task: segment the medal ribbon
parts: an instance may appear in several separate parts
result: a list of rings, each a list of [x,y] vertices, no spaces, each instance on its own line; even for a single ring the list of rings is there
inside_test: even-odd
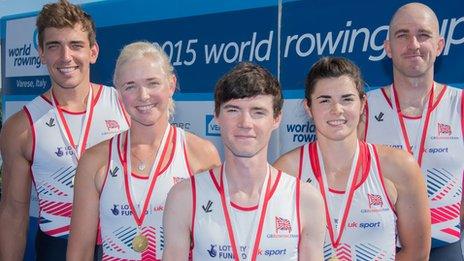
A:
[[[64,138],[67,145],[71,147],[75,156],[72,158],[77,162],[85,151],[88,138],[95,105],[95,103],[93,100],[93,93],[92,86],[90,86],[86,106],[86,110],[82,127],[81,131],[78,146],[75,142],[63,112],[53,92],[53,88],[51,91],[52,99],[52,105],[56,114],[59,128]]]
[[[392,98],[394,102],[392,102],[393,110],[396,110],[398,117],[399,123],[403,138],[403,144],[406,148],[408,152],[414,156],[420,166],[421,166],[422,160],[428,128],[430,117],[433,109],[434,89],[434,85],[433,83],[428,100],[428,104],[422,115],[421,120],[419,127],[419,132],[422,128],[422,135],[416,137],[415,143],[413,144],[413,150],[411,149],[411,144],[405,123],[403,114],[402,114],[397,93],[394,85],[392,85]]]
[[[269,199],[270,199],[271,178],[270,171],[270,166],[268,166],[268,170],[264,181],[261,190],[258,209],[255,213],[255,216],[253,221],[252,228],[256,226],[256,215],[260,213],[257,229],[254,234],[256,235],[254,242],[252,256],[251,260],[254,261],[256,260],[259,244],[261,236],[266,212]],[[224,169],[225,163],[221,166],[220,181],[220,193],[223,210],[230,242],[235,260],[238,261],[240,260],[239,252],[237,247],[237,243],[235,239],[234,231],[229,212],[230,205],[230,197],[228,189],[228,185],[226,176],[224,173]],[[247,248],[246,254],[249,252],[250,246],[246,246]],[[266,186],[265,192],[264,189],[265,184]],[[247,236],[250,237],[251,233]]]
[[[330,210],[328,206],[328,194],[329,192],[327,178],[326,176],[323,158],[320,150],[316,142],[311,145],[310,149],[311,155],[315,155],[311,159],[311,163],[314,174],[319,184],[320,191],[324,199],[324,203],[326,212],[326,218],[329,234],[333,248],[335,249],[340,243],[349,214],[351,204],[356,187],[355,184],[358,179],[363,161],[365,161],[365,143],[362,147],[358,141],[354,157],[356,160],[356,164],[352,164],[349,175],[343,200],[342,207],[338,215],[338,219],[340,220],[340,214],[343,213],[340,225],[338,229],[334,229],[334,225],[332,224],[332,220]],[[336,231],[337,235],[334,235]]]
[[[146,216],[146,212],[148,207],[149,199],[150,199],[157,179],[160,173],[161,166],[163,162],[166,153],[169,146],[169,141],[172,137],[172,129],[169,124],[168,124],[163,136],[154,161],[150,171],[151,175],[149,177],[148,182],[149,186],[145,189],[144,196],[138,207],[140,211],[140,205],[143,205],[140,214],[136,211],[134,203],[132,199],[132,188],[129,184],[129,180],[130,172],[132,171],[131,167],[130,146],[130,128],[126,133],[126,142],[124,146],[124,152],[125,158],[122,163],[124,172],[124,186],[126,195],[130,208],[132,212],[132,216],[140,229]]]

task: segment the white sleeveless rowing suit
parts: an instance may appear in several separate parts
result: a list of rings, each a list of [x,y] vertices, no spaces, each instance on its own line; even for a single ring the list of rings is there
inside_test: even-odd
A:
[[[299,201],[299,180],[284,173],[279,172],[276,180],[276,184],[272,186],[264,220],[263,227],[257,254],[257,260],[298,260],[298,247],[300,226],[299,222],[297,200]],[[233,260],[233,253],[229,237],[219,190],[220,184],[211,171],[196,175],[191,179],[194,204],[193,239],[193,246],[192,255],[194,261],[219,260],[227,259]],[[231,216],[236,215],[240,224],[235,224],[243,238],[247,238],[252,220],[246,216],[255,216],[256,208],[244,208],[231,203]],[[241,260],[251,260],[252,249],[255,237],[247,242],[237,242],[238,254]],[[256,226],[250,229],[257,230]],[[261,213],[256,213],[259,217]]]
[[[156,179],[152,194],[150,198],[146,216],[141,229],[142,234],[148,237],[149,243],[148,248],[140,254],[132,249],[132,241],[134,237],[138,232],[137,225],[132,216],[125,190],[123,165],[122,160],[125,156],[120,148],[119,143],[124,141],[125,134],[121,134],[115,137],[111,141],[111,146],[110,163],[105,182],[102,189],[100,200],[100,221],[103,252],[103,260],[161,260],[164,246],[164,239],[162,221],[164,206],[167,195],[170,189],[177,183],[182,180],[190,177],[189,165],[186,157],[185,136],[185,132],[181,129],[171,126],[170,128],[173,134],[172,140],[175,142],[174,149],[170,155],[164,155],[170,159],[168,164]]]
[[[23,108],[31,124],[33,143],[31,170],[33,181],[39,198],[39,229],[50,236],[59,237],[68,237],[69,229],[73,198],[73,181],[77,166],[73,157],[74,152],[65,140],[59,127],[58,118],[51,101],[43,95],[35,98]],[[129,125],[116,91],[113,87],[101,86],[94,97],[96,103],[93,112],[86,148],[88,148],[112,137],[118,133],[127,129]],[[85,112],[70,112],[64,111],[64,115],[74,139],[79,140]]]
[[[377,152],[374,146],[370,144],[362,143],[359,146],[366,146],[367,157],[364,163],[367,171],[364,171],[361,183],[357,185],[353,195],[353,198],[344,230],[339,244],[335,248],[331,242],[328,229],[326,234],[324,246],[324,254],[325,260],[335,256],[340,260],[395,260],[396,224],[396,215],[385,190],[383,179],[379,168]],[[310,143],[301,147],[300,152],[300,167],[299,175],[302,180],[310,183],[320,190],[318,179],[314,173],[314,165],[310,162],[316,153],[310,153],[311,149],[317,143]],[[328,190],[330,201],[334,204],[327,206],[331,209],[331,213],[338,213],[338,210],[342,209],[342,199],[346,191]],[[338,216],[332,217],[332,223],[340,226],[341,220],[338,220]]]
[[[438,247],[459,241],[460,237],[460,217],[464,163],[464,153],[463,128],[464,124],[463,113],[463,97],[464,93],[461,89],[445,86],[440,94],[438,99],[433,106],[427,131],[421,167],[424,177],[426,181],[432,220],[432,247]],[[398,115],[392,108],[391,101],[385,93],[391,91],[391,87],[386,90],[382,88],[368,92],[368,119],[366,129],[366,142],[383,144],[398,148],[405,148],[401,128],[398,124]],[[404,117],[405,125],[410,140],[422,136],[421,122],[424,117],[412,118]]]

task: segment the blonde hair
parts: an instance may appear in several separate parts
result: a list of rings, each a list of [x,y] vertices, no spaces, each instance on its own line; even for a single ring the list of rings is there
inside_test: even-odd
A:
[[[133,43],[126,45],[121,51],[117,59],[114,73],[113,78],[113,83],[116,87],[119,86],[118,77],[119,72],[121,67],[128,62],[143,58],[149,58],[160,65],[161,70],[164,72],[167,77],[175,77],[174,69],[169,60],[169,58],[162,48],[156,43],[152,43],[145,41],[138,41]],[[174,112],[175,106],[174,102],[171,97],[168,106],[168,117],[172,116]]]

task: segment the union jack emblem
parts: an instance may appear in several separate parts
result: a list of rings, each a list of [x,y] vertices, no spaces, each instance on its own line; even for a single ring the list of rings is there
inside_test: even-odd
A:
[[[111,129],[115,129],[119,130],[120,128],[119,123],[115,120],[105,120],[106,126],[108,129],[109,132]]]
[[[287,219],[282,218],[278,217],[275,217],[276,227],[276,235],[280,229],[280,231],[288,231],[288,233],[291,233],[291,229],[292,230],[290,221]]]
[[[176,184],[182,181],[184,179],[180,177],[173,177],[173,183]]]
[[[452,132],[451,130],[451,126],[450,125],[438,123],[438,135],[447,134],[445,135],[451,136]]]
[[[372,208],[372,206],[376,206],[383,207],[383,203],[382,198],[380,195],[372,194],[367,194],[369,203],[369,208]]]

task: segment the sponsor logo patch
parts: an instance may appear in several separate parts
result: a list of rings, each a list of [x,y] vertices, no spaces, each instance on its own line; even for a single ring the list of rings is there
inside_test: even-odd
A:
[[[115,120],[105,120],[105,122],[107,129],[110,133],[112,131],[116,132],[119,132],[120,128],[120,127],[119,123]]]
[[[47,123],[46,121],[46,125],[49,127],[52,127],[56,125],[55,123],[55,119],[51,117]]]
[[[207,203],[205,207],[205,205],[202,205],[202,209],[206,212],[204,213],[211,213],[213,210],[211,208],[213,204],[214,203],[210,200],[209,199]]]
[[[184,181],[184,178],[178,177],[173,177],[173,181],[174,185],[182,181],[183,179]]]
[[[437,135],[435,136],[431,136],[430,139],[435,140],[457,140],[461,138],[458,136],[452,136],[453,132],[452,131],[452,126],[447,124],[439,123],[437,123]]]
[[[438,136],[442,136],[444,135],[451,136],[452,132],[451,127],[450,125],[438,123]]]
[[[276,234],[278,234],[280,230],[281,231],[288,231],[289,235],[290,234],[292,230],[290,221],[287,219],[286,219],[279,217],[276,216],[275,218]]]
[[[380,122],[384,121],[383,117],[384,115],[383,111],[382,113],[381,111],[379,114],[374,116],[375,119],[379,122]]]
[[[369,194],[368,192],[367,196],[368,198],[369,208],[378,207],[382,208],[383,207],[383,203],[382,198],[380,195],[374,194]]]
[[[220,136],[220,129],[219,125],[215,122],[214,117],[213,115],[209,114],[207,115],[205,115],[206,132],[206,136]]]

